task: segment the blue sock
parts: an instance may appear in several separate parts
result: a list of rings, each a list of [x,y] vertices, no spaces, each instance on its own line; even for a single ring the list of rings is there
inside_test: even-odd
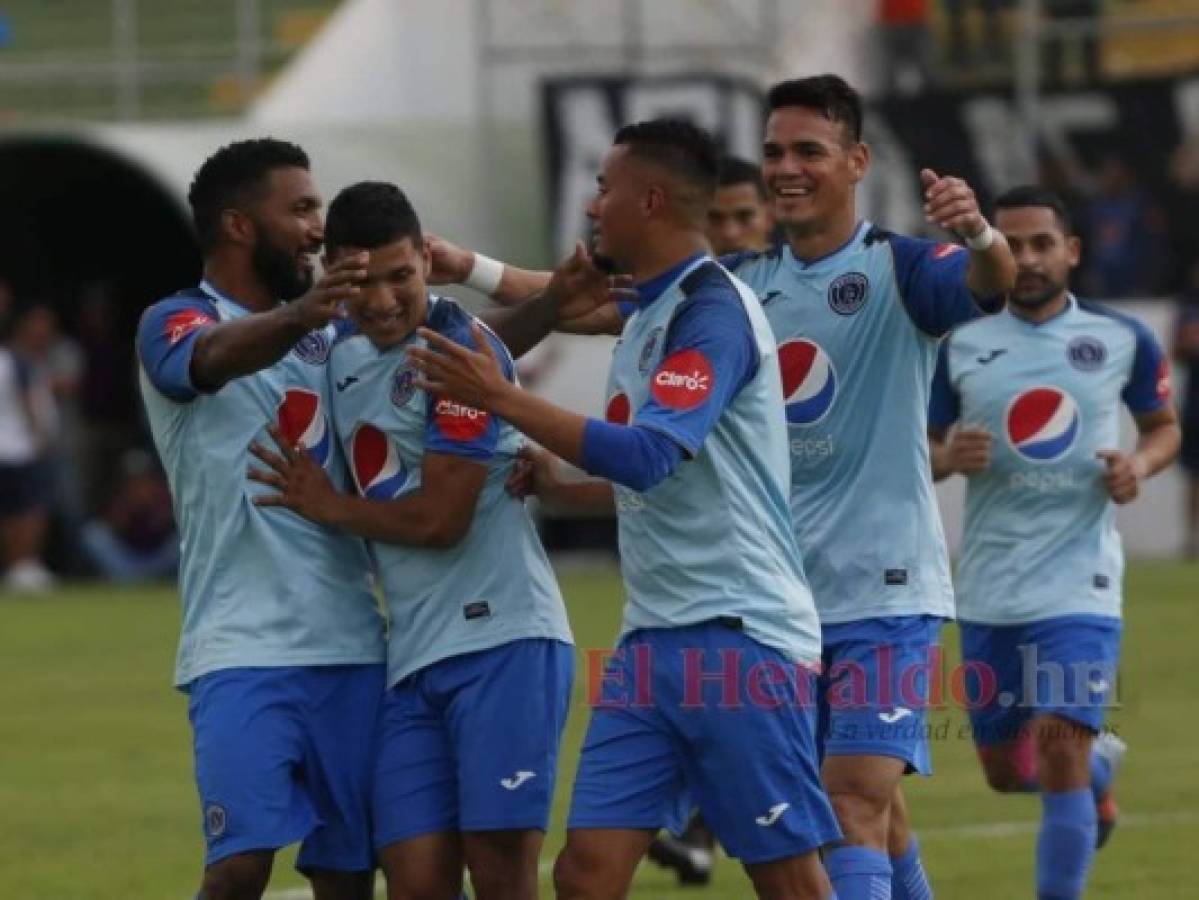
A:
[[[900,856],[891,858],[892,871],[891,884],[891,895],[894,900],[933,900],[933,893],[919,855],[919,847],[916,837],[912,834],[907,850]]]
[[[1094,800],[1096,804],[1108,790],[1112,782],[1113,774],[1111,762],[1093,750],[1090,757],[1091,787]]]
[[[1094,797],[1089,789],[1079,789],[1074,791],[1042,794],[1043,816],[1037,844],[1036,859],[1036,875],[1039,900],[1076,900],[1081,897],[1095,849],[1097,821]]]
[[[884,851],[858,846],[842,845],[826,853],[824,859],[825,867],[839,900],[891,900],[891,861]]]

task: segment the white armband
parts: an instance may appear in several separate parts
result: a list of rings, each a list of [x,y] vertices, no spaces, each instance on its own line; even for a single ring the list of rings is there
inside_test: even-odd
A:
[[[988,222],[982,231],[977,234],[964,239],[965,244],[971,251],[980,252],[984,251],[990,248],[995,240],[995,230]]]
[[[504,263],[477,252],[474,255],[474,261],[469,274],[465,280],[464,284],[489,296],[493,295],[498,288],[501,281],[504,269]]]

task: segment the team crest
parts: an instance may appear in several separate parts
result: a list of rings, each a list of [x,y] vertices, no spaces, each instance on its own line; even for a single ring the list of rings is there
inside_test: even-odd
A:
[[[828,296],[828,302],[833,311],[842,316],[849,316],[858,312],[867,300],[869,282],[866,276],[861,273],[853,272],[844,274],[833,280],[829,287]]]
[[[313,365],[322,365],[328,360],[330,345],[328,338],[323,332],[313,331],[301,339],[293,348],[295,354],[300,360]]]
[[[1081,371],[1088,372],[1097,370],[1103,365],[1107,357],[1106,347],[1099,339],[1089,336],[1084,336],[1074,339],[1068,346],[1068,357],[1072,366]]]
[[[643,375],[648,374],[652,364],[652,360],[659,340],[664,329],[661,325],[651,330],[651,331],[642,349],[639,359],[638,366],[639,372]]]
[[[414,381],[416,373],[414,369],[406,365],[398,368],[393,375],[390,392],[391,402],[398,408],[404,407],[415,393]]]
[[[218,838],[225,832],[227,825],[227,817],[226,812],[223,807],[215,803],[211,803],[206,807],[204,816],[205,820],[205,828],[210,838]]]

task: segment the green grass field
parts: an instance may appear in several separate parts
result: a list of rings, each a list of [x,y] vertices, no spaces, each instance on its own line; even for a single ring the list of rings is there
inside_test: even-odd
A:
[[[200,859],[199,812],[193,789],[184,699],[169,687],[178,615],[173,591],[80,587],[39,599],[0,598],[0,882],[5,896],[23,900],[184,899],[194,895]],[[1122,705],[1111,721],[1132,747],[1117,787],[1125,819],[1110,845],[1097,857],[1089,897],[1193,898],[1190,868],[1199,838],[1199,722],[1193,697],[1195,641],[1199,628],[1199,567],[1159,564],[1132,567],[1127,586],[1128,623],[1121,676]],[[1037,799],[991,796],[978,773],[969,742],[957,736],[963,717],[952,711],[933,714],[933,723],[949,733],[935,745],[936,777],[908,780],[910,802],[935,888],[942,899],[997,900],[1031,896]],[[619,583],[611,572],[569,572],[562,580],[580,647],[607,647],[614,635],[619,614]],[[633,897],[751,897],[747,882],[735,863],[722,859],[714,886],[706,891],[674,889],[671,877],[647,864],[641,868]],[[563,816],[585,718],[580,683],[565,745],[554,820],[544,854],[545,870],[563,839]],[[273,896],[301,896],[289,853],[280,860],[271,889]],[[956,630],[946,631],[950,660],[956,660]]]

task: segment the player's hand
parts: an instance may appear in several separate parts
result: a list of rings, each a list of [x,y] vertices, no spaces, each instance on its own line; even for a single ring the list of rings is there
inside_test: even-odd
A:
[[[337,501],[340,495],[329,479],[325,470],[314,461],[303,448],[288,442],[276,424],[270,424],[267,429],[278,448],[278,454],[255,442],[251,443],[249,451],[269,468],[261,469],[252,468],[247,472],[250,479],[275,489],[279,493],[259,495],[253,498],[255,505],[263,507],[285,507],[314,522],[326,523],[332,507]]]
[[[949,458],[954,471],[967,475],[978,473],[986,470],[990,464],[991,446],[994,437],[984,428],[976,426],[959,426],[954,431],[949,444]]]
[[[511,495],[521,499],[531,496],[536,496],[547,499],[551,498],[562,482],[558,474],[557,457],[549,451],[533,444],[525,444],[520,448],[515,465],[506,482],[506,488]]]
[[[407,354],[422,374],[413,381],[416,386],[438,397],[448,397],[467,405],[481,409],[490,409],[497,398],[512,386],[506,377],[489,341],[477,323],[472,323],[472,335],[479,350],[473,350],[425,327],[418,328],[418,333],[427,343],[427,347],[412,347]]]
[[[365,279],[368,254],[364,252],[345,256],[329,266],[309,291],[299,298],[289,303],[285,308],[308,331],[320,329],[332,321],[344,317],[343,303],[359,292],[358,284]]]
[[[1140,483],[1146,475],[1144,462],[1140,456],[1125,454],[1118,450],[1109,449],[1098,451],[1095,455],[1105,463],[1104,482],[1110,497],[1117,504],[1125,504],[1132,501],[1138,496]]]
[[[429,234],[423,239],[430,256],[431,266],[427,283],[433,285],[458,284],[464,283],[470,273],[474,263],[474,252],[465,249],[438,235]]]
[[[637,301],[638,295],[632,284],[632,277],[625,275],[611,275],[598,268],[583,242],[578,241],[574,253],[555,268],[544,292],[555,301],[557,313],[556,320],[560,322],[579,320],[598,309],[622,301]]]
[[[956,177],[938,175],[935,171],[926,168],[921,171],[920,175],[924,192],[924,210],[927,221],[943,229],[953,232],[964,239],[980,235],[988,225],[982,214],[973,190],[964,180]]]

